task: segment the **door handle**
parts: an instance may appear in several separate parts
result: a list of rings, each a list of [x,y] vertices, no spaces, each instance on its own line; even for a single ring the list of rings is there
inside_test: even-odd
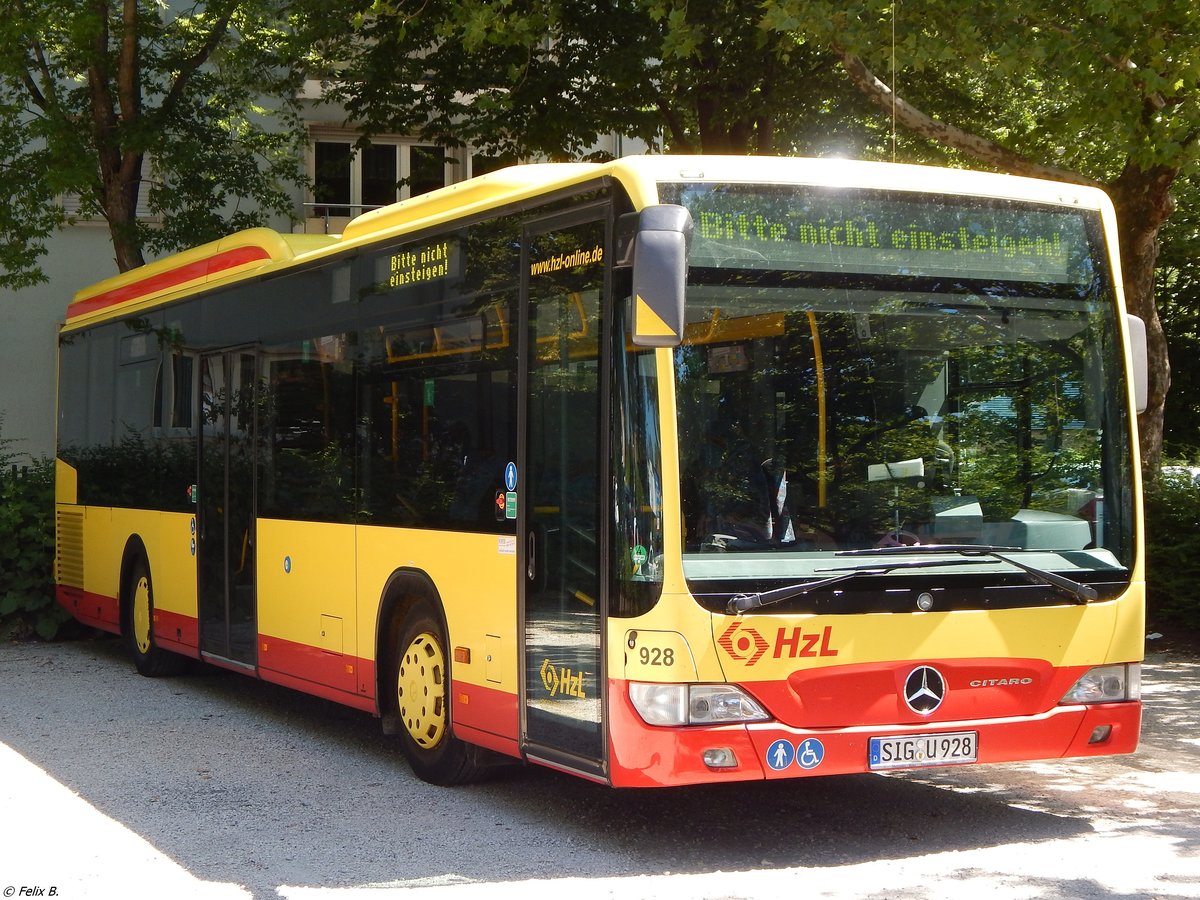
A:
[[[536,530],[530,530],[527,535],[527,545],[526,560],[527,578],[530,583],[536,583],[537,573],[536,546]]]

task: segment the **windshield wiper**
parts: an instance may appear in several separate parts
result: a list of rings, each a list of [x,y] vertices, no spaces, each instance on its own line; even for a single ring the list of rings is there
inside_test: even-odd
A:
[[[815,581],[786,586],[765,592],[744,593],[733,596],[726,605],[727,613],[736,615],[789,600],[861,575],[874,575],[885,574],[894,570],[975,564],[973,559],[943,559],[939,560],[911,560],[900,562],[844,567],[818,569],[817,572],[837,572],[837,574]]]
[[[989,557],[1011,565],[1021,570],[1038,582],[1053,587],[1066,594],[1076,603],[1085,604],[1098,599],[1099,595],[1094,587],[1020,561],[1006,554],[1023,551],[1021,547],[965,544],[922,544],[891,547],[858,550],[840,551],[835,556],[899,555],[950,552],[970,557]]]

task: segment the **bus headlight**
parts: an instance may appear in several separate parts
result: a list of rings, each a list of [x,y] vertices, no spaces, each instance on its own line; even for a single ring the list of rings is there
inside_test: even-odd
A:
[[[1140,699],[1140,691],[1141,665],[1136,663],[1132,664],[1111,665],[1093,668],[1083,675],[1060,700],[1060,705],[1115,702]]]
[[[769,716],[759,703],[735,685],[721,684],[668,684],[629,682],[630,698],[637,712],[648,725],[667,726],[738,723],[769,720]]]

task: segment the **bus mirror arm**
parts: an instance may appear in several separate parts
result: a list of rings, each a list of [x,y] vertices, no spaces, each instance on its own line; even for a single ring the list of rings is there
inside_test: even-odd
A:
[[[1135,402],[1135,411],[1140,414],[1148,408],[1148,360],[1146,328],[1143,319],[1131,314],[1125,314],[1131,354],[1131,380],[1133,385]]]
[[[689,251],[693,229],[691,213],[682,206],[667,204],[647,207],[640,213],[633,251],[633,289],[632,344],[642,347],[672,347],[680,345],[684,334],[684,304]]]

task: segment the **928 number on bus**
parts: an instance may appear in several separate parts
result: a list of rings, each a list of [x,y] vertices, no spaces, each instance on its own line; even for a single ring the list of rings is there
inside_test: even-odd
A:
[[[625,636],[625,678],[632,680],[643,680],[654,681],[666,678],[676,681],[694,680],[696,676],[695,665],[686,639],[680,633],[664,631],[645,631],[629,630]]]
[[[675,665],[675,654],[673,648],[668,647],[664,648],[643,646],[639,648],[639,657],[642,665],[657,666],[665,666],[669,667]]]
[[[869,768],[873,770],[910,767],[924,767],[976,762],[977,756],[978,732],[953,733],[886,737],[872,737],[869,743]]]

